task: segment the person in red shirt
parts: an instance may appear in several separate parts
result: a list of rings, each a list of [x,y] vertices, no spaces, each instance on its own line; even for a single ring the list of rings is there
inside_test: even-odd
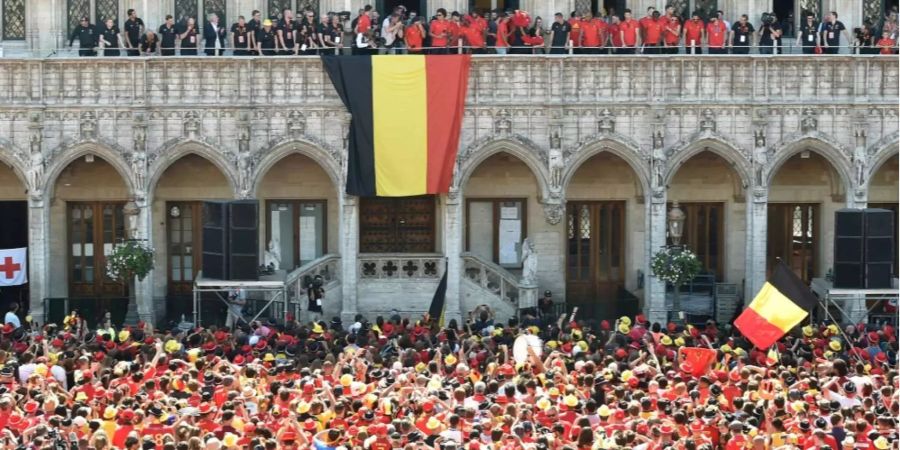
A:
[[[568,21],[570,25],[571,29],[569,36],[569,40],[571,41],[571,46],[575,49],[575,53],[580,53],[580,44],[582,41],[582,35],[583,31],[582,24],[582,18],[581,14],[573,10]]]
[[[707,42],[709,51],[709,54],[727,54],[727,50],[725,47],[726,38],[728,33],[728,30],[724,23],[715,16],[712,16],[706,27]]]
[[[621,54],[634,54],[636,49],[640,44],[640,24],[632,17],[632,13],[630,9],[624,9],[624,20],[618,26],[620,38],[622,45],[618,53]]]
[[[484,54],[486,51],[485,47],[486,43],[483,29],[479,27],[477,23],[470,17],[467,17],[462,28],[462,34],[466,40],[465,45],[469,47],[472,54]]]
[[[498,14],[497,22],[496,49],[497,54],[507,54],[509,46],[510,26],[509,19],[505,13],[502,12]]]
[[[423,47],[425,32],[423,25],[424,17],[419,15],[405,30],[404,35],[404,40],[407,48],[410,53],[421,53]]]
[[[678,16],[674,15],[674,6],[668,5],[666,8],[666,14],[659,20],[663,28],[663,44],[664,46],[663,53],[670,54],[678,54],[679,42],[681,34],[681,22]]]
[[[581,40],[582,53],[587,54],[599,54],[601,46],[600,29],[600,24],[602,21],[598,18],[594,18],[590,12],[585,14],[583,19],[580,24],[581,28]]]
[[[702,54],[702,44],[705,31],[705,25],[696,11],[692,16],[691,20],[685,22],[683,29],[684,41],[686,52],[688,54]]]
[[[435,54],[448,54],[448,45],[451,33],[450,24],[447,18],[447,11],[443,8],[439,8],[435,14],[436,18],[431,23],[429,29],[429,34],[431,38],[431,49],[430,53]]]
[[[617,54],[623,45],[622,36],[620,32],[620,22],[619,16],[615,15],[611,15],[611,22],[607,28],[607,32],[612,49],[611,52]]]
[[[653,10],[650,16],[641,19],[640,23],[642,31],[643,45],[643,53],[648,54],[659,54],[660,50],[659,46],[662,38],[663,27],[660,20],[659,11]]]
[[[877,47],[880,48],[880,54],[886,55],[890,55],[895,53],[896,41],[890,38],[890,31],[885,31],[882,33],[882,37],[877,43]]]
[[[449,27],[450,38],[449,39],[449,53],[459,53],[460,41],[462,38],[462,30],[461,17],[458,12],[454,11],[450,16]]]

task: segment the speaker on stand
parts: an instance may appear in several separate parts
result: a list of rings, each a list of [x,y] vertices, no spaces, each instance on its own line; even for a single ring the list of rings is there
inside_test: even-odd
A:
[[[864,288],[863,257],[864,217],[862,210],[845,208],[835,212],[834,264],[833,271],[833,288],[858,289]]]
[[[259,253],[258,240],[258,205],[256,200],[230,201],[228,205],[229,230],[228,243],[229,247],[228,258],[228,280],[258,280]]]
[[[213,279],[225,279],[228,273],[227,264],[227,202],[208,201],[203,203],[202,208],[202,277]]]
[[[864,280],[866,289],[885,289],[893,287],[891,281],[893,269],[893,261],[895,246],[893,231],[893,213],[889,210],[872,208],[864,210],[865,237],[864,260]]]

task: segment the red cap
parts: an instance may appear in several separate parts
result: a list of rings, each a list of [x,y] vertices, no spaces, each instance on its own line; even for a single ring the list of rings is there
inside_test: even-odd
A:
[[[625,349],[621,348],[620,348],[615,351],[615,357],[619,359],[624,359],[626,356],[627,358],[627,353]]]
[[[601,330],[606,331],[610,330],[610,324],[608,320],[602,320],[600,324]]]

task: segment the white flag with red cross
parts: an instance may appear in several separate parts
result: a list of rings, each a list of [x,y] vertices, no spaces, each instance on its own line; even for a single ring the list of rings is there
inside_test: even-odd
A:
[[[0,249],[0,287],[20,285],[27,283],[27,247],[12,249]]]

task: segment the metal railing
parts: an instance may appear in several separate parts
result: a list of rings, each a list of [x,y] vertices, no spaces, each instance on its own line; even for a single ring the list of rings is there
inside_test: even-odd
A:
[[[323,281],[323,288],[327,289],[333,285],[338,284],[340,280],[341,259],[339,255],[335,254],[326,254],[295,269],[287,274],[285,279],[285,283],[288,288],[288,293],[289,301],[295,304],[295,309],[300,305],[304,304],[304,297],[307,293],[307,288],[316,276],[320,276]]]

